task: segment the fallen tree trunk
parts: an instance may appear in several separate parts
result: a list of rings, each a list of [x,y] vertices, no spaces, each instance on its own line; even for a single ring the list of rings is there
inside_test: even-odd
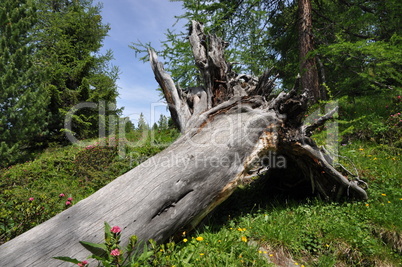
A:
[[[270,96],[274,81],[268,71],[259,79],[245,75],[238,75],[230,71],[229,64],[224,60],[223,51],[224,43],[217,37],[204,35],[201,23],[192,22],[190,38],[196,62],[204,78],[204,86],[182,90],[176,87],[172,79],[164,70],[153,51],[149,51],[152,66],[155,76],[165,95],[172,117],[182,133],[181,137],[168,148],[115,180],[89,197],[58,215],[1,246],[0,261],[2,266],[64,266],[63,262],[51,258],[57,256],[66,256],[83,259],[90,255],[77,242],[86,241],[98,243],[103,241],[103,221],[122,227],[122,240],[126,241],[130,235],[136,235],[142,240],[154,239],[158,242],[163,242],[176,233],[194,228],[201,219],[229,196],[248,177],[269,173],[275,168],[269,158],[281,156],[280,168],[296,169],[301,174],[300,179],[311,183],[311,188],[327,199],[339,199],[343,197],[362,199],[367,198],[366,192],[355,182],[349,181],[331,165],[331,160],[310,138],[311,132],[330,118],[336,110],[332,111],[312,125],[305,126],[302,119],[307,108],[306,94],[296,95],[296,88],[288,93],[282,93],[275,97]]]

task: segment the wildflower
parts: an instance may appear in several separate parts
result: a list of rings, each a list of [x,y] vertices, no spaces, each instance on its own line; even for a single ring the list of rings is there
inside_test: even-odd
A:
[[[28,200],[31,202],[34,200],[33,196],[32,198],[31,196]]]
[[[72,197],[69,197],[67,200],[71,202],[73,199]]]
[[[258,253],[262,254],[263,252],[260,250],[258,250]]]
[[[113,226],[110,231],[115,234],[120,233],[121,232],[121,228],[118,226]]]
[[[365,150],[363,148],[359,148],[360,152],[361,151]]]
[[[367,203],[364,205],[368,207],[370,205]]]
[[[242,236],[241,239],[241,241],[246,242],[248,241],[246,236]]]
[[[383,196],[386,196],[386,194],[384,193],[380,194]]]
[[[391,203],[391,201],[387,201],[387,203]]]
[[[65,195],[66,194],[62,193],[60,194],[59,195],[60,199],[61,198],[65,196]]]
[[[115,249],[111,251],[110,254],[112,256],[119,256],[120,254],[120,250],[119,249]]]
[[[205,239],[201,236],[200,236],[195,239],[198,241],[203,241]]]
[[[81,262],[77,264],[77,265],[81,267],[85,267],[88,263],[89,262],[85,260]]]
[[[269,254],[270,258],[271,257],[275,256],[273,254]]]
[[[184,243],[188,242],[188,239],[184,238],[183,241]]]
[[[203,253],[198,254],[201,256],[202,256],[205,254]]]
[[[66,201],[65,205],[67,206],[71,205],[71,202],[70,201]]]

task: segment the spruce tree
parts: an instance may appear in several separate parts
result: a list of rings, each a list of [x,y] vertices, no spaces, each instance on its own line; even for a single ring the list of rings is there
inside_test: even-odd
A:
[[[47,105],[47,98],[40,84],[41,75],[34,59],[33,55],[35,48],[31,42],[31,32],[36,20],[36,11],[32,2],[28,0],[2,0],[0,3],[0,166],[4,167],[11,164],[25,159],[29,153],[37,144],[38,137],[46,133],[42,131],[46,126],[45,106]]]
[[[72,116],[72,130],[76,138],[81,139],[94,137],[98,135],[100,113],[104,113],[103,118],[107,121],[110,115],[120,115],[120,110],[116,109],[117,88],[116,83],[118,76],[118,69],[108,64],[112,57],[112,51],[102,55],[99,51],[109,29],[108,25],[103,24],[99,6],[93,6],[92,1],[82,0],[78,1],[70,0],[45,0],[40,2],[38,14],[40,15],[36,37],[39,46],[38,59],[41,63],[46,76],[44,81],[50,100],[48,111],[50,115],[48,142],[63,142],[65,138],[65,118],[71,108],[80,103],[89,102],[95,103],[99,107],[79,109]]]

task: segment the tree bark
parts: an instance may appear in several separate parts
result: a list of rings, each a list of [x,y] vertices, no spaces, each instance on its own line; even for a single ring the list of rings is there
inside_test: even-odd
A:
[[[303,119],[308,100],[306,94],[297,95],[295,88],[288,93],[281,92],[278,96],[270,96],[275,78],[270,79],[270,71],[266,72],[259,78],[229,72],[223,53],[225,43],[216,36],[206,36],[199,22],[192,22],[190,40],[197,65],[204,79],[204,86],[183,91],[178,89],[157,58],[156,53],[150,50],[151,66],[167,100],[172,117],[182,132],[182,136],[168,148],[115,180],[89,197],[51,219],[0,246],[0,261],[2,266],[67,266],[62,262],[51,258],[57,256],[66,256],[84,259],[89,255],[78,242],[85,241],[102,243],[104,221],[122,228],[122,241],[127,241],[130,235],[137,235],[140,240],[146,241],[152,238],[158,242],[163,242],[173,235],[193,228],[212,210],[231,195],[238,185],[250,177],[271,173],[276,167],[295,170],[301,174],[300,179],[311,183],[311,189],[327,199],[355,198],[367,199],[366,192],[354,181],[349,181],[331,165],[331,159],[322,149],[318,148],[310,136],[313,131],[333,116],[336,108],[311,125],[303,125]],[[280,167],[272,163],[272,157],[281,157]]]
[[[302,90],[307,93],[308,97],[312,103],[316,102],[321,99],[318,76],[318,73],[316,65],[315,58],[308,54],[314,50],[313,36],[312,25],[312,9],[311,0],[298,0],[298,14],[299,18],[298,25],[299,59],[299,67],[301,75],[301,82]]]

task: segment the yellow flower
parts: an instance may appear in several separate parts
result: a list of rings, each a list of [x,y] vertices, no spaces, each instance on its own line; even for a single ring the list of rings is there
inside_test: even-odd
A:
[[[270,258],[271,257],[275,256],[273,254],[269,254]]]
[[[389,203],[391,203],[391,201],[386,202]]]
[[[365,150],[363,148],[359,148],[360,152],[361,151]]]
[[[263,253],[260,249],[258,252],[258,253],[262,254]]]
[[[246,242],[248,241],[246,236],[242,236],[241,239],[241,241]]]
[[[183,241],[184,242],[188,242],[188,239],[184,238]]]
[[[387,195],[383,193],[380,195],[385,196]]]
[[[367,203],[364,205],[368,207],[370,205]]]
[[[201,236],[200,236],[195,239],[198,241],[203,241],[205,239]]]
[[[202,256],[205,254],[203,253],[198,254],[201,256]]]
[[[402,198],[399,199],[402,200]]]

